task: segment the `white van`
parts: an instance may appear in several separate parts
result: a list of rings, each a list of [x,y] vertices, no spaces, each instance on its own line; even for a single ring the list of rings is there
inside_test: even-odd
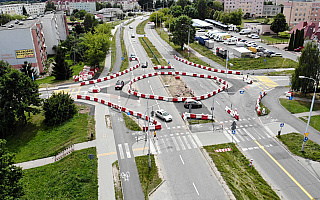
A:
[[[229,38],[231,38],[231,35],[227,33],[220,33],[216,35],[214,39],[214,40],[219,42],[227,40]]]
[[[251,29],[242,29],[239,33],[240,35],[244,35],[249,34],[251,33]]]
[[[231,45],[235,45],[237,42],[237,38],[228,38],[224,43],[223,41],[224,44]]]
[[[244,47],[245,45],[245,43],[243,42],[238,41],[237,43],[236,41],[236,46],[239,47]]]

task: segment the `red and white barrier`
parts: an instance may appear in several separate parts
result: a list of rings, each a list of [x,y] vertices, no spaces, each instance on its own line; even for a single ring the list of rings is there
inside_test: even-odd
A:
[[[157,65],[159,66],[154,66],[155,71],[156,70],[161,69],[174,69],[174,67],[172,66],[165,66]]]
[[[99,93],[101,90],[100,86],[94,86],[89,88],[89,92],[94,93]]]
[[[253,82],[251,78],[247,77],[244,76],[243,79],[243,81],[249,84],[252,84]]]
[[[138,57],[134,58],[131,58],[130,56],[129,60],[132,61],[138,61]]]
[[[81,86],[86,85],[98,83],[104,81],[110,80],[118,77],[129,72],[135,70],[133,69],[137,69],[140,65],[140,63],[136,65],[125,70],[121,72],[116,73],[112,75],[102,78],[101,78],[94,80],[87,81],[83,82],[81,82]]]
[[[232,109],[227,106],[225,108],[225,110],[226,112],[232,116],[230,117],[233,117],[237,120],[239,120],[239,114],[238,114],[236,109],[234,110],[230,110]]]
[[[261,109],[260,105],[261,99],[267,94],[264,90],[263,92],[260,92],[260,94],[257,100],[256,105],[256,110],[259,116],[260,114],[261,116]]]
[[[76,81],[74,82],[81,81],[85,81],[89,80],[93,78],[95,73],[98,71],[98,68],[92,68],[89,66],[84,66],[82,71],[79,72],[79,75],[72,76],[74,77],[72,78]]]
[[[189,65],[203,69],[214,72],[221,73],[230,74],[239,75],[243,74],[239,71],[229,70],[226,71],[226,70],[217,69],[210,67],[205,66],[191,62],[187,60],[180,58],[179,57],[175,55],[174,58],[177,60]]]
[[[201,74],[185,72],[180,72],[178,71],[174,72],[171,71],[167,72],[156,72],[142,75],[131,80],[128,85],[128,93],[138,97],[145,98],[160,100],[166,101],[179,102],[183,102],[187,99],[202,100],[209,98],[221,92],[226,89],[228,85],[225,80],[222,79],[216,76]],[[149,94],[145,94],[133,91],[131,88],[131,86],[133,83],[143,79],[148,78],[153,76],[157,76],[158,75],[171,75],[190,76],[195,77],[212,79],[222,84],[223,84],[223,86],[209,93],[194,97],[172,97],[153,95]]]
[[[188,113],[186,112],[182,114],[182,118],[185,120],[189,118],[190,119],[206,120],[212,120],[213,118],[213,116],[212,115],[204,114],[200,114]]]
[[[131,115],[132,115],[145,120],[148,120],[148,116],[141,113],[137,112],[134,111],[116,104],[103,100],[104,99],[89,96],[81,95],[77,95],[77,99],[80,99],[93,101],[98,102],[102,104],[106,105],[112,108],[114,108],[122,112],[128,113],[129,111]],[[157,130],[162,128],[160,122],[153,118],[149,117],[149,121],[154,125],[149,126],[150,130],[152,129]],[[148,130],[148,128],[147,127],[143,127],[143,130]]]
[[[216,152],[224,152],[231,151],[231,148],[226,148],[224,149],[218,149],[214,151]]]

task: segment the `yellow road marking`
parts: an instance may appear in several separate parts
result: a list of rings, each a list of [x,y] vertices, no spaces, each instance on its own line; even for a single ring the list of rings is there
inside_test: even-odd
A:
[[[80,91],[80,86],[76,92],[77,93],[81,92]]]
[[[256,78],[260,80],[262,82],[264,82],[262,83],[266,85],[266,86],[274,88],[274,87],[278,86],[278,84],[270,79],[269,77],[263,76],[256,76]]]
[[[295,184],[296,182],[296,184],[310,199],[314,200],[314,199],[298,182],[298,181],[293,178],[291,174],[289,174],[289,172],[283,167],[282,166],[276,159],[275,161],[275,158],[266,150],[265,149],[258,141],[254,140],[257,145],[274,161],[289,177]]]
[[[105,156],[109,155],[113,155],[117,153],[115,152],[108,152],[110,153],[106,153],[98,154],[97,157]],[[133,149],[133,151],[146,150],[150,149],[147,147],[142,147],[144,148],[139,148]]]

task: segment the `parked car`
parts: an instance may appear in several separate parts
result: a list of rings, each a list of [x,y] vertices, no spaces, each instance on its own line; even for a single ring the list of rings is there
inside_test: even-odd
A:
[[[254,34],[250,37],[253,39],[260,39],[260,37],[256,34]]]
[[[251,47],[257,47],[259,46],[255,43],[251,43]]]
[[[162,109],[158,110],[156,110],[155,113],[156,116],[161,119],[167,122],[168,121],[172,121],[172,116],[164,110]]]
[[[136,57],[134,53],[131,53],[130,57],[129,61],[130,59],[130,61],[135,60]]]
[[[202,103],[199,101],[192,99],[188,99],[184,101],[184,106],[185,108],[189,108],[190,104],[192,107],[193,108],[200,108],[202,107]]]
[[[240,41],[240,42],[244,42],[244,43],[248,41],[244,39],[243,39],[241,40]]]
[[[250,38],[254,35],[256,34],[248,34],[247,37]]]
[[[301,52],[304,47],[303,46],[299,46],[299,47],[294,49],[295,52]]]
[[[120,80],[119,79],[116,83],[115,88],[117,90],[122,90],[122,89],[124,85],[124,81]]]
[[[133,29],[133,28],[130,24],[129,29]]]
[[[262,46],[258,46],[256,47],[259,52],[262,52],[266,49]]]
[[[273,57],[282,57],[282,53],[274,53],[269,56]]]
[[[135,38],[135,36],[132,32],[131,37],[131,38]]]
[[[142,69],[143,68],[147,68],[148,64],[148,62],[144,62],[142,63],[141,64]]]
[[[198,32],[205,32],[207,30],[205,29],[202,29],[198,30]]]

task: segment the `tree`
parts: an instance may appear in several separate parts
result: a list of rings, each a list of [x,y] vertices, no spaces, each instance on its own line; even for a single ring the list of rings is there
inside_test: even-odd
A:
[[[188,5],[184,7],[184,9],[183,14],[186,15],[191,18],[195,18],[195,13],[196,9],[192,6],[190,5]]]
[[[210,2],[209,0],[208,5],[209,7],[216,11],[219,10],[217,11],[222,11],[223,10],[223,6],[221,2],[219,1],[212,1]]]
[[[287,28],[286,18],[285,17],[283,13],[279,13],[274,17],[274,21],[271,24],[270,29],[278,35],[278,33],[286,30]]]
[[[197,4],[197,8],[198,14],[199,19],[204,20],[206,17],[207,19],[208,12],[208,8],[206,0],[198,0]]]
[[[214,18],[212,19],[218,21],[220,18],[220,16],[222,12],[220,11],[215,11],[215,12],[212,18]]]
[[[106,7],[106,5],[101,3],[97,1],[96,2],[96,11],[98,11]]]
[[[22,11],[23,9],[23,14],[24,16],[28,16],[28,14],[24,6],[23,5]]]
[[[112,8],[112,6],[111,2],[106,2],[106,8]]]
[[[41,101],[39,97],[38,89],[38,85],[24,74],[20,72],[16,69],[12,69],[10,65],[6,62],[0,60],[0,137],[2,137],[10,132],[12,128],[17,121],[24,123],[26,123],[26,119],[25,112],[32,113],[39,113],[37,106],[39,106]]]
[[[85,37],[84,44],[87,49],[85,52],[86,63],[92,67],[96,67],[97,65],[99,68],[99,63],[103,61],[104,60],[107,53],[108,53],[111,42],[110,41],[110,35],[102,33],[97,34],[93,34],[90,32],[85,34],[84,39]]]
[[[231,23],[235,25],[241,25],[242,23],[242,17],[243,13],[241,9],[240,8],[237,10],[235,10],[230,13],[229,14],[229,23]]]
[[[294,49],[299,47],[300,33],[301,33],[299,29],[297,29],[295,35],[294,45]]]
[[[230,15],[228,13],[224,12],[220,14],[220,16],[219,21],[220,21],[224,24],[228,24],[230,20],[229,16],[230,18]]]
[[[176,45],[182,46],[181,47],[182,50],[185,43],[186,44],[188,41],[188,37],[189,29],[190,27],[190,32],[189,43],[192,43],[194,40],[196,31],[194,27],[192,25],[192,19],[185,15],[182,15],[176,19],[174,23],[174,30],[172,34],[173,36],[171,40]]]
[[[93,32],[95,27],[98,25],[98,21],[96,20],[94,15],[89,13],[88,12],[85,16],[84,23],[83,21],[85,31],[88,32],[90,31]]]
[[[150,15],[149,20],[150,21],[158,24],[155,25],[158,26],[160,25],[160,20],[161,18],[163,22],[164,17],[164,13],[160,12],[161,11],[157,11],[155,12],[154,12]]]
[[[314,90],[314,81],[313,81],[309,79],[300,79],[299,76],[304,76],[312,78],[316,80],[318,86],[320,71],[319,72],[320,64],[320,51],[316,43],[312,42],[308,42],[303,50],[299,59],[299,64],[295,71],[294,75],[292,77],[292,89],[296,91],[301,91],[305,93],[310,92]]]
[[[300,33],[299,46],[304,46],[304,29],[302,29],[301,28]]]
[[[267,24],[271,21],[270,20],[269,18],[265,18],[264,22],[262,23]]]
[[[6,14],[0,14],[0,24],[5,24],[12,20],[13,20],[11,16],[12,15]]]
[[[182,7],[177,5],[173,6],[171,6],[170,9],[172,13],[172,14],[174,17],[178,17],[182,15],[183,11]]]
[[[73,71],[71,67],[69,65],[65,60],[65,48],[60,46],[59,46],[56,53],[54,66],[53,67],[52,75],[58,80],[68,80],[72,75]]]
[[[7,200],[16,199],[20,199],[24,194],[22,184],[19,180],[23,177],[22,168],[20,167],[15,166],[14,164],[13,157],[14,159],[14,154],[10,153],[6,147],[6,140],[0,139],[0,164],[1,162],[0,169],[0,199]]]
[[[293,51],[294,49],[294,31],[291,35],[288,48],[289,51]]]
[[[77,35],[79,35],[83,33],[85,33],[85,31],[81,24],[76,24],[73,29]]]
[[[181,6],[182,10],[184,10],[185,6],[190,5],[191,5],[191,2],[188,0],[178,0],[176,3],[176,5]]]
[[[51,11],[56,10],[56,8],[53,1],[48,1],[45,8],[45,13],[47,11]]]
[[[32,69],[32,64],[27,62],[28,61],[25,61],[20,71],[25,74],[25,75],[29,77],[33,80],[34,78],[34,81],[37,77],[37,74],[35,70],[34,69],[33,67]]]
[[[70,94],[62,92],[59,93],[53,93],[53,95],[49,98],[44,100],[43,104],[43,108],[45,117],[45,123],[50,126],[53,126],[65,122],[74,116],[77,111],[76,104],[75,106],[74,101],[70,95]]]

